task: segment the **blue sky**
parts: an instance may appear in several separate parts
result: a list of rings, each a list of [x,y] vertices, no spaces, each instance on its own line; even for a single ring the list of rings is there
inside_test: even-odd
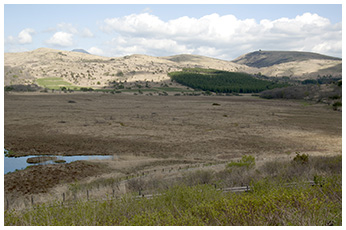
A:
[[[214,4],[200,5],[196,4],[184,5],[178,4],[168,5],[148,4],[80,5],[16,5],[4,4],[4,52],[16,52],[27,51],[42,47],[46,47],[64,50],[71,50],[75,48],[82,48],[93,54],[114,57],[138,53],[156,56],[166,56],[184,53],[196,54],[231,60],[241,55],[258,49],[267,50],[295,50],[315,52],[333,56],[341,57],[342,43],[341,33],[342,29],[342,9],[341,4],[328,5],[324,4],[309,5],[297,4],[282,5],[264,4],[255,5],[251,4]]]

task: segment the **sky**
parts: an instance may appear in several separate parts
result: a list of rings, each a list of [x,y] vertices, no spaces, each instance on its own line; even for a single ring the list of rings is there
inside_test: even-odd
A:
[[[30,51],[41,47],[45,47],[63,50],[84,49],[93,54],[110,57],[116,57],[134,54],[144,54],[154,56],[168,56],[180,54],[191,54],[202,55],[227,60],[232,60],[243,54],[258,50],[270,50],[301,51],[315,52],[331,56],[342,57],[342,4],[204,4],[85,4],[36,4],[32,5],[18,4],[4,4],[4,52],[17,52]]]

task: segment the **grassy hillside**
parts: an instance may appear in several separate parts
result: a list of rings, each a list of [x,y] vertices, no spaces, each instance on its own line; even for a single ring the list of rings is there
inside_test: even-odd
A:
[[[55,77],[51,77],[47,78],[41,78],[36,80],[36,81],[38,85],[48,89],[54,89],[56,90],[61,88],[62,87],[72,87],[74,86],[70,83],[63,80],[63,78]]]
[[[272,81],[263,80],[255,78],[250,75],[245,73],[235,72],[230,72],[210,69],[190,68],[186,68],[179,72],[174,72],[168,73],[171,79],[179,83],[187,86],[197,90],[209,91],[219,93],[256,93],[260,92],[264,90],[282,87],[287,86],[286,84],[279,84]]]

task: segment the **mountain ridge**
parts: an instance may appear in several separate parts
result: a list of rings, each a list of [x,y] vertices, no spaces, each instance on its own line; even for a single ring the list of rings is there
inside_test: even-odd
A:
[[[87,54],[91,54],[90,53],[83,49],[73,49],[72,52],[78,52]]]
[[[256,51],[245,54],[231,61],[240,64],[244,64],[250,67],[254,67],[259,68],[272,66],[278,64],[290,62],[295,61],[303,61],[311,59],[320,60],[320,59],[325,60],[343,60],[340,58],[334,57],[320,54],[311,52],[295,51],[265,51],[259,50],[261,51]]]
[[[246,65],[244,59],[241,64],[240,57],[248,55],[243,55],[232,61],[223,60],[200,55],[182,54],[165,57],[157,57],[141,54],[136,54],[119,57],[107,57],[71,51],[66,51],[47,48],[39,48],[35,50],[18,53],[4,53],[4,78],[5,85],[20,84],[35,84],[37,79],[54,77],[59,78],[76,86],[85,87],[106,87],[112,82],[128,81],[126,82],[147,81],[159,82],[170,80],[168,72],[179,71],[185,68],[207,68],[235,72],[243,72],[251,74],[256,74],[260,73],[269,77],[275,77],[288,76],[292,78],[300,79],[317,78],[318,75],[326,75],[341,76],[341,66],[342,60],[337,58],[313,59],[303,58],[297,59],[291,58],[289,62],[283,61],[285,57],[275,60],[276,63],[267,67],[254,67]],[[281,53],[287,51],[276,51]],[[269,62],[273,59],[269,57]],[[301,54],[299,51],[295,54]]]

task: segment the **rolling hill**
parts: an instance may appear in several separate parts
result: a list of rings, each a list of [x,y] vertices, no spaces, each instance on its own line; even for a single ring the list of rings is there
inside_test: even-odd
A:
[[[297,62],[311,60],[330,60],[341,61],[341,58],[332,57],[315,53],[309,52],[287,51],[255,51],[241,56],[231,62],[239,64],[243,64],[248,66],[257,68],[268,67],[279,64],[283,63],[292,62]]]
[[[87,54],[91,54],[90,53],[83,49],[73,49],[72,52],[78,52]]]
[[[166,81],[170,79],[168,72],[179,71],[185,68],[195,68],[216,69],[235,72],[243,72],[251,74],[255,74],[260,73],[264,75],[274,77],[287,76],[298,79],[316,78],[319,75],[326,75],[341,76],[341,59],[312,53],[300,52],[267,51],[255,52],[244,55],[232,61],[229,61],[197,55],[184,54],[166,57],[156,57],[139,54],[113,58],[94,55],[81,52],[67,51],[45,48],[41,48],[28,52],[10,53],[5,53],[4,58],[4,86],[19,84],[29,85],[51,80],[57,81],[58,78],[67,85],[71,85],[79,87],[87,87],[100,88],[105,86],[109,86],[112,82],[125,82],[148,81],[157,82]]]
[[[241,56],[232,61],[233,63],[241,64],[258,69],[263,74],[269,76],[288,76],[302,79],[315,78],[319,75],[321,76],[326,75],[332,75],[335,77],[341,77],[342,71],[341,65],[342,59],[310,52],[288,51],[256,51],[254,52],[248,53]]]

